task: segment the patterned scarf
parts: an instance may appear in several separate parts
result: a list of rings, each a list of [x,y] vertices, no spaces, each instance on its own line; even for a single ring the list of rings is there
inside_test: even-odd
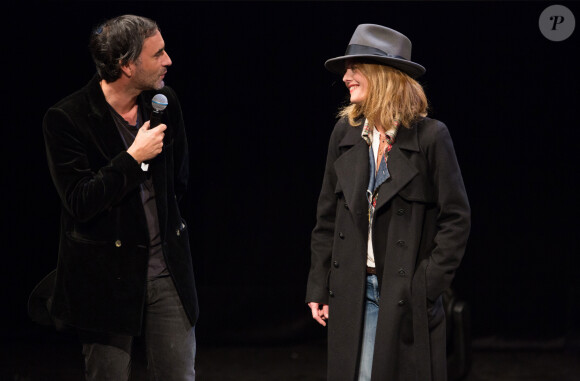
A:
[[[370,176],[370,180],[367,189],[367,198],[369,205],[368,213],[369,227],[372,222],[372,218],[378,197],[378,190],[381,184],[389,178],[390,174],[387,167],[387,163],[388,155],[393,146],[400,122],[395,120],[394,125],[387,131],[385,135],[380,137],[383,144],[379,145],[379,151],[377,154],[377,160],[375,161],[373,149],[373,142],[374,126],[370,126],[367,118],[362,129],[361,137],[366,141],[369,146]]]

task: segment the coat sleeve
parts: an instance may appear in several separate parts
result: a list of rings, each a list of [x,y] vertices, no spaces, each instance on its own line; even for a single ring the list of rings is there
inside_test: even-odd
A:
[[[174,136],[173,135],[174,143],[174,183],[176,196],[178,203],[186,193],[189,173],[189,157],[188,144],[182,110],[177,96],[171,87],[166,86],[165,88],[169,96],[171,97],[170,104],[172,115],[171,120]]]
[[[337,180],[334,163],[339,156],[339,150],[338,145],[344,133],[345,128],[339,120],[330,138],[324,175],[317,206],[316,224],[311,235],[311,265],[307,285],[306,302],[314,302],[328,304],[328,287],[327,282],[330,269],[334,236],[336,208],[338,200],[335,192]]]
[[[447,127],[442,123],[437,121],[433,127],[435,133],[429,134],[431,141],[427,142],[426,151],[432,182],[434,186],[438,209],[434,246],[429,258],[426,273],[427,298],[433,302],[450,286],[456,270],[459,266],[465,250],[470,230],[470,208],[459,166],[456,157],[452,141]]]
[[[88,157],[88,144],[95,144],[82,135],[79,127],[62,108],[55,107],[48,110],[43,121],[43,128],[49,169],[57,191],[64,207],[75,219],[81,222],[85,222],[117,203],[130,191],[134,189],[145,180],[145,175],[136,161],[125,151],[121,152],[111,160],[108,164],[97,170],[92,169]]]

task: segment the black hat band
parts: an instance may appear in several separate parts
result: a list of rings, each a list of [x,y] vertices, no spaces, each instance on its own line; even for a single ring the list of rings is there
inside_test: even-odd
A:
[[[407,60],[407,59],[401,56],[395,55],[391,55],[379,49],[363,45],[355,44],[350,44],[346,50],[345,55],[374,55],[382,57],[393,58]]]

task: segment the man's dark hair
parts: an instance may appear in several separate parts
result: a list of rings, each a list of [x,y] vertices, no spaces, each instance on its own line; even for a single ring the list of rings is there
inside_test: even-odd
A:
[[[152,20],[144,17],[132,15],[124,15],[109,20],[98,26],[92,32],[89,45],[90,52],[96,67],[98,75],[107,82],[112,82],[118,79],[121,75],[121,67],[129,63],[137,60],[141,53],[143,45],[145,39],[155,34],[159,29],[156,23]]]

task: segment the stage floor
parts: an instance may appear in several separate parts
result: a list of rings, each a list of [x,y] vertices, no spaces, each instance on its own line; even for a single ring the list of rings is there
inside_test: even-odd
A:
[[[316,341],[278,345],[218,345],[198,344],[198,352],[196,362],[198,381],[325,381],[325,343],[321,339]],[[57,381],[82,380],[82,362],[79,344],[70,336],[58,334],[3,337],[0,349],[0,380],[25,381]],[[502,351],[486,350],[473,350],[471,371],[464,381],[575,381],[580,380],[580,352],[576,350],[520,350],[511,349]],[[131,380],[137,381],[146,380],[142,353],[136,353]]]

